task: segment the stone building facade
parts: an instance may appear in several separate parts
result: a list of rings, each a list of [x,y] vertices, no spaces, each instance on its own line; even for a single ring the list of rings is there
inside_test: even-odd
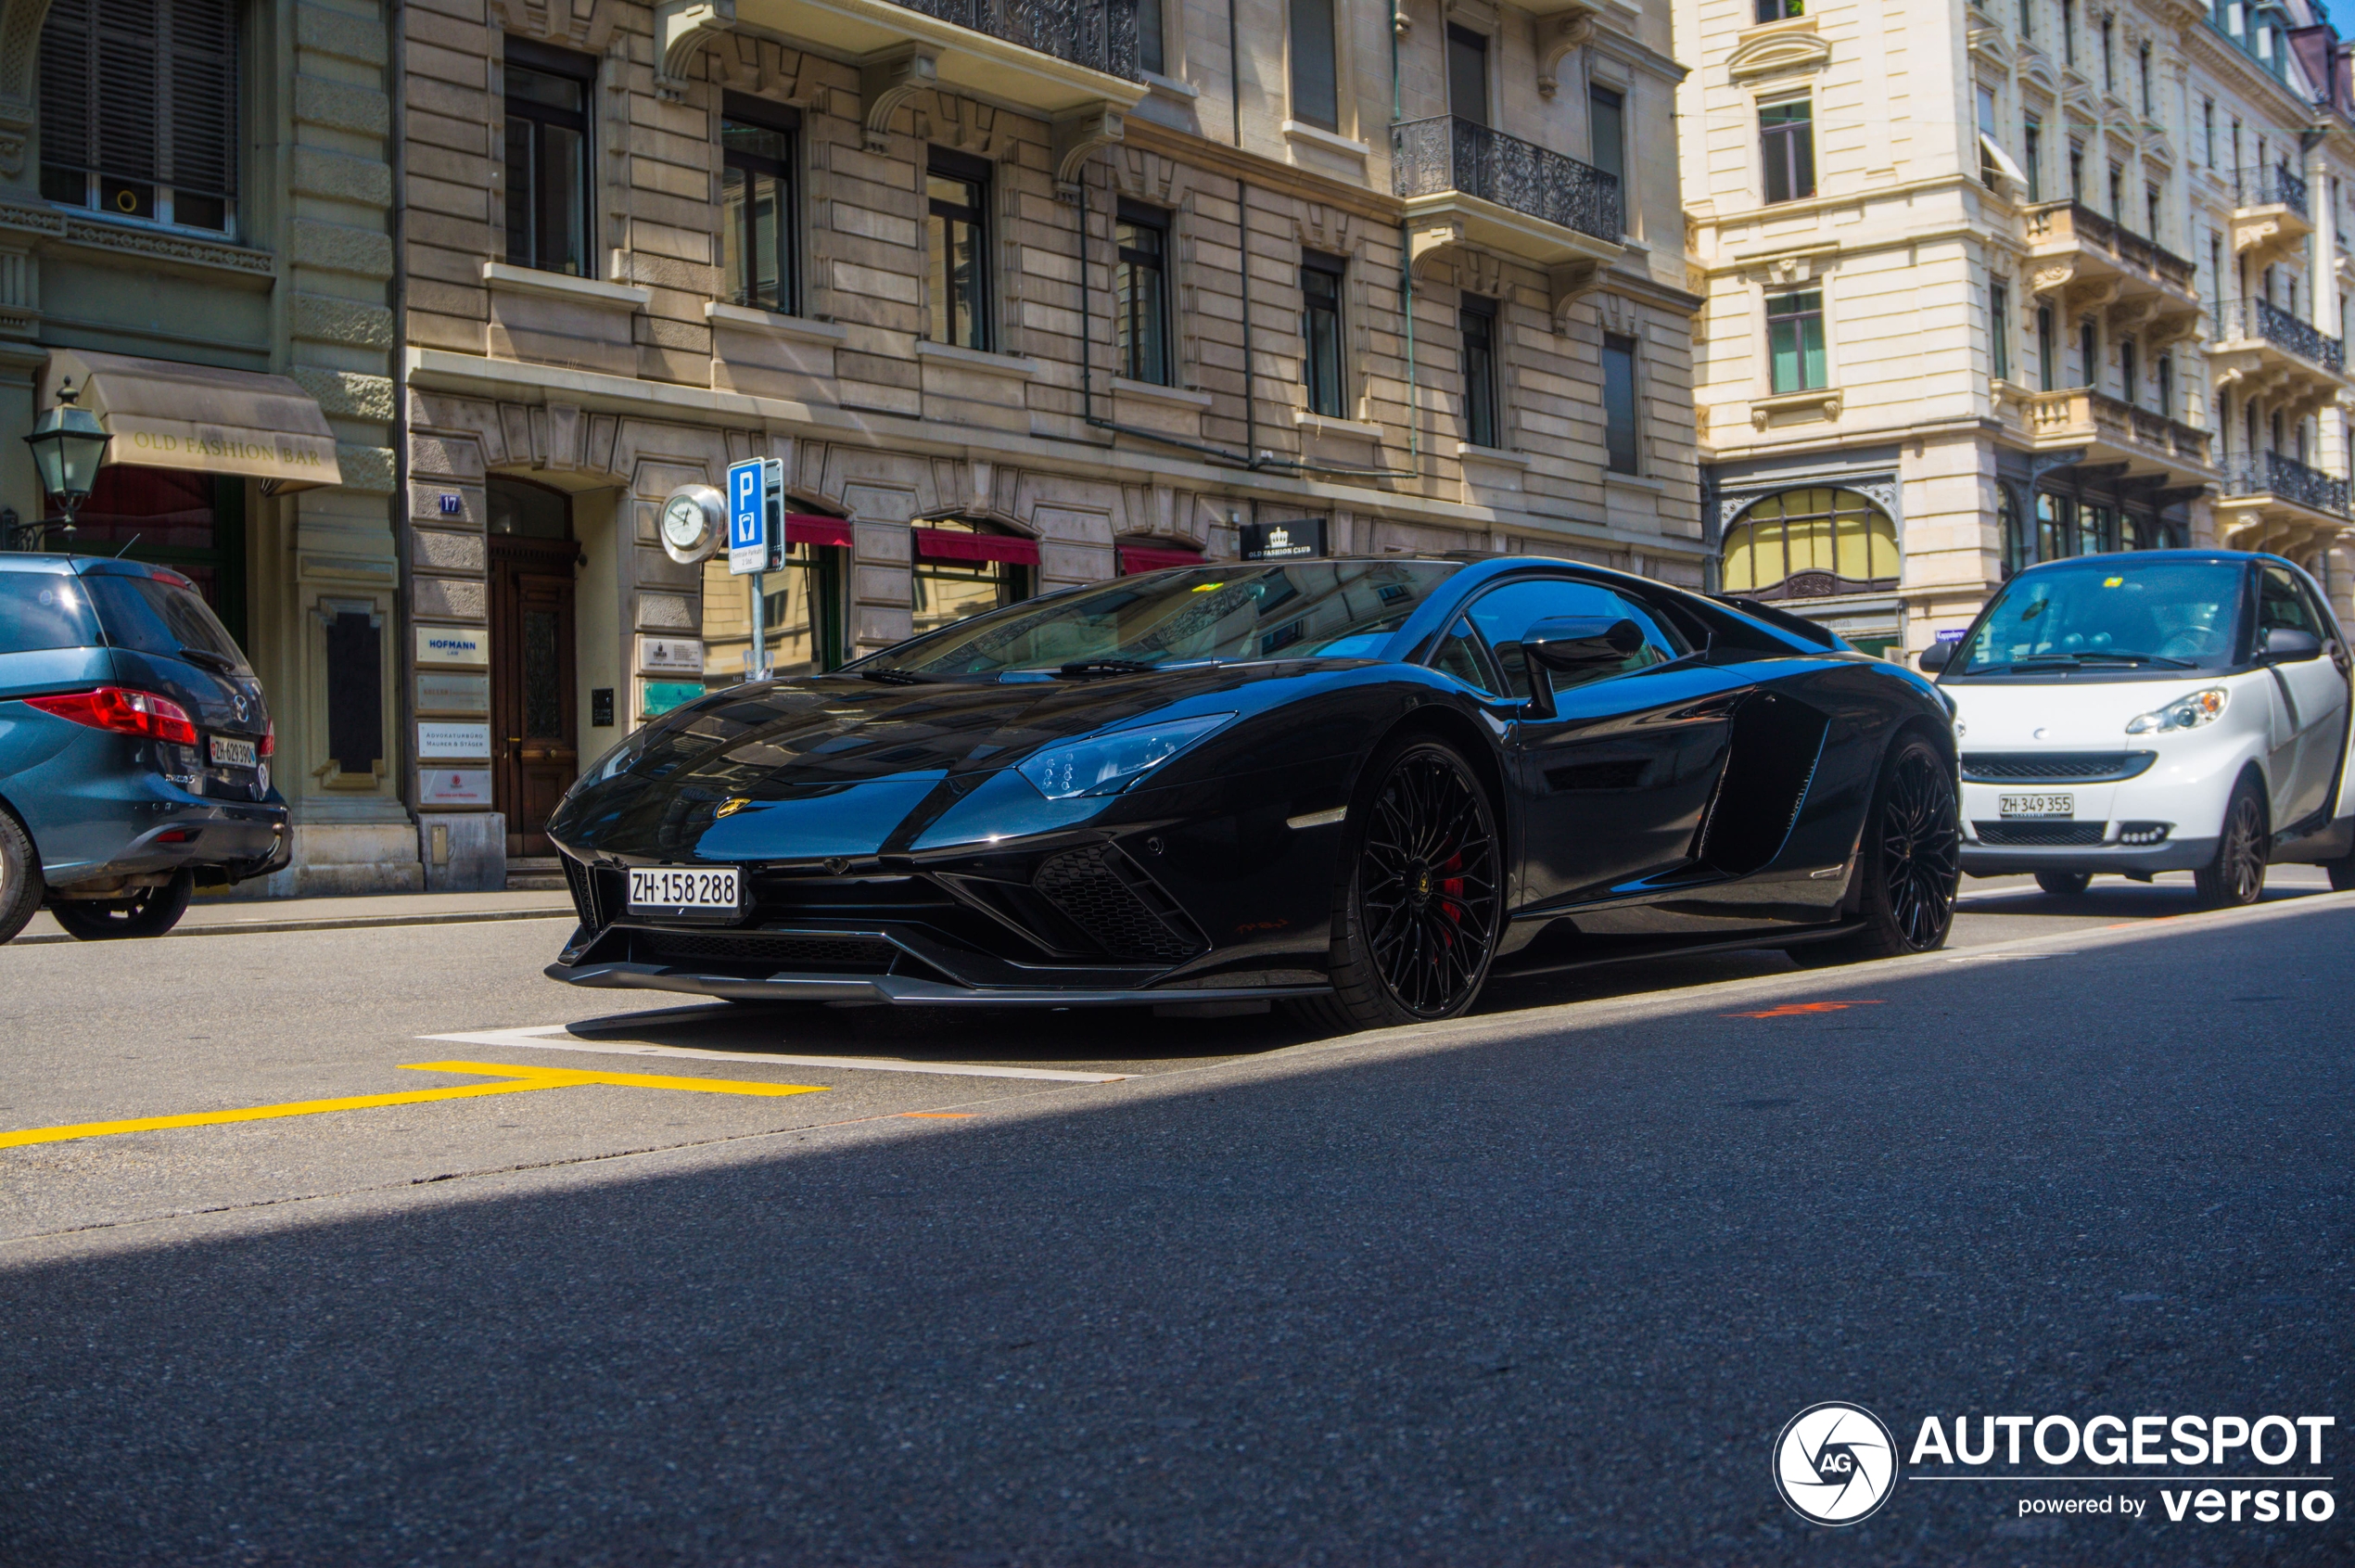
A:
[[[2037,559],[2172,543],[2273,549],[2309,567],[2349,609],[2344,216],[2355,154],[2346,53],[2317,7],[2300,1],[2214,8],[2171,0],[1677,0],[1676,43],[1693,69],[1680,105],[1693,288],[1706,297],[1695,355],[1709,535],[1726,585],[1781,600],[1872,648],[1917,652],[1941,630],[1961,629],[2008,574]]]
[[[643,717],[742,671],[750,608],[744,579],[670,558],[656,533],[663,498],[755,455],[783,465],[794,563],[766,582],[780,669],[823,668],[987,604],[1195,556],[1231,556],[1244,524],[1320,527],[1328,552],[1547,552],[1701,585],[1709,545],[1698,498],[1687,292],[1667,16],[1653,6],[1402,0],[1395,10],[1323,1],[707,0],[651,6],[630,0],[404,0],[397,96],[401,458],[411,618],[401,685],[425,874],[437,886],[490,880],[502,854],[528,855],[560,785]]]
[[[98,489],[83,509],[75,546],[179,568],[212,601],[262,677],[276,728],[275,779],[294,810],[293,862],[265,890],[283,894],[412,889],[422,884],[395,723],[401,572],[394,514],[388,40],[382,10],[368,0],[168,0],[121,11],[83,0],[0,0],[0,522],[34,525],[50,513],[22,438],[67,385],[115,431]],[[19,545],[66,541],[17,532]]]

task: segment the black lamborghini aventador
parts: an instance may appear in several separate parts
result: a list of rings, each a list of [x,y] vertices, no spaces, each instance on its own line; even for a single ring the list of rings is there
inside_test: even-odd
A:
[[[1927,680],[1775,610],[1570,563],[1510,556],[1477,562],[1352,558],[1179,568],[1065,591],[959,622],[820,677],[751,683],[715,693],[647,724],[581,777],[552,822],[580,921],[549,975],[581,985],[847,1003],[1156,1004],[1202,1011],[1280,998],[1330,1028],[1444,1018],[1468,1009],[1490,976],[1706,947],[1786,946],[1803,962],[1924,951],[1946,939],[1958,876],[1955,762],[1949,708]]]

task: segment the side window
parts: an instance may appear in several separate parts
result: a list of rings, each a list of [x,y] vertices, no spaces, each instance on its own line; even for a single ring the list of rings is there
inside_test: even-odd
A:
[[[1460,617],[1442,640],[1431,662],[1431,667],[1449,675],[1480,691],[1496,695],[1499,683],[1490,670],[1470,624]]]
[[[2307,631],[2327,642],[2332,633],[2317,622],[2293,579],[2280,567],[2267,567],[2261,569],[2260,580],[2260,633],[2277,628],[2287,628]]]
[[[1565,580],[1540,580],[1508,584],[1483,596],[1470,609],[1468,616],[1487,642],[1512,695],[1525,699],[1531,695],[1528,669],[1520,645],[1529,628],[1540,621],[1566,616],[1631,619],[1645,631],[1646,644],[1616,669],[1605,669],[1581,678],[1556,678],[1556,688],[1638,669],[1680,657],[1686,650],[1682,643],[1648,611],[1617,593],[1597,584]]]

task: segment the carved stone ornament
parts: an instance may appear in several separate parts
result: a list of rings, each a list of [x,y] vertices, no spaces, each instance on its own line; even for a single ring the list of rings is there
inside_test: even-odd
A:
[[[1803,30],[1793,25],[1789,30],[1761,31],[1737,46],[1727,60],[1728,76],[1738,83],[1772,76],[1821,71],[1831,60],[1831,46],[1814,32],[1813,18]]]
[[[937,54],[933,48],[920,45],[907,45],[878,54],[860,63],[861,94],[865,106],[864,129],[867,150],[879,153],[887,151],[890,121],[897,108],[915,95],[935,88],[938,80]]]
[[[660,57],[656,86],[670,88],[673,96],[690,78],[695,57],[706,45],[735,26],[736,0],[668,0],[656,8],[655,22]]]
[[[1058,190],[1076,191],[1085,159],[1097,148],[1120,143],[1125,138],[1125,113],[1109,102],[1098,102],[1058,115],[1052,124],[1052,154]]]
[[[1548,269],[1549,312],[1556,335],[1567,335],[1570,330],[1570,312],[1576,301],[1598,287],[1604,276],[1605,263],[1595,260],[1579,260],[1558,264]]]
[[[1547,100],[1556,96],[1560,62],[1574,51],[1587,45],[1593,37],[1596,12],[1583,6],[1555,16],[1536,19],[1534,23],[1538,92]]]

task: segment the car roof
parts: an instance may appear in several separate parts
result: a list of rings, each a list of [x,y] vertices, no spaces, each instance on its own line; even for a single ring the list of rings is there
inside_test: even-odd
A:
[[[0,551],[0,571],[36,572],[134,576],[185,580],[173,568],[110,555],[81,555],[64,552],[19,553]]]
[[[2168,562],[2245,563],[2260,561],[2295,566],[2285,558],[2273,554],[2217,548],[2170,548],[2162,549],[2105,552],[2035,563],[2022,569],[2016,577],[2054,568],[2063,568],[2091,561],[2124,558],[2154,563]]]

